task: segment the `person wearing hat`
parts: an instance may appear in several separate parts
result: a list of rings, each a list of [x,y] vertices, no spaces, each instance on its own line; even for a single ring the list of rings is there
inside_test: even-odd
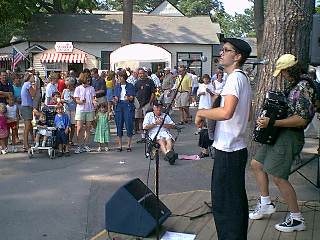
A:
[[[221,92],[221,100],[220,107],[215,108],[198,110],[195,120],[196,127],[201,128],[205,119],[216,120],[213,146],[215,149],[215,159],[212,174],[211,190],[213,215],[218,236],[218,239],[233,239],[242,240],[247,239],[248,217],[248,204],[245,186],[245,169],[247,161],[247,153],[246,132],[251,104],[251,88],[248,78],[241,69],[244,63],[251,53],[251,48],[249,44],[241,39],[233,38],[225,38],[223,41],[223,46],[220,52],[219,63],[224,66],[224,70],[228,75],[225,85]]]
[[[178,156],[173,150],[173,143],[174,139],[169,130],[175,128],[175,124],[169,115],[165,115],[165,113],[162,113],[161,110],[163,106],[161,102],[156,101],[153,106],[153,111],[146,114],[144,118],[143,125],[143,129],[148,131],[148,135],[153,141],[164,118],[165,118],[164,123],[161,128],[157,137],[157,141],[160,145],[160,149],[165,156],[164,160],[168,161],[172,166],[178,157]]]
[[[313,98],[314,94],[314,90],[310,84],[309,79],[305,78],[301,75],[302,71],[297,58],[291,54],[283,54],[277,61],[273,77],[281,77],[285,79],[285,92],[287,93],[288,111],[288,117],[284,119],[278,120],[271,119],[267,117],[258,117],[257,124],[262,128],[269,126],[275,126],[281,129],[278,137],[274,145],[263,144],[251,162],[251,166],[256,178],[258,187],[260,191],[260,198],[255,210],[249,214],[250,219],[260,219],[275,212],[275,206],[271,201],[269,193],[268,176],[270,176],[277,187],[288,206],[290,213],[284,222],[275,225],[276,229],[283,232],[301,231],[306,229],[304,220],[298,206],[296,193],[288,178],[291,170],[291,166],[295,158],[302,150],[304,143],[304,129],[311,121],[314,115]]]
[[[174,84],[174,78],[171,72],[171,71],[170,67],[165,67],[164,70],[164,76],[162,82],[162,87],[161,85],[163,92],[164,99],[164,104],[167,106],[171,103],[172,99],[171,89],[173,88]]]

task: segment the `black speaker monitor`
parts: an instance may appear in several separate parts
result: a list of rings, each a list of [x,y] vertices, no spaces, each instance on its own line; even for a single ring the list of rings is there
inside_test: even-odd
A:
[[[136,178],[125,184],[117,190],[106,204],[105,211],[105,222],[106,230],[113,232],[142,237],[146,237],[156,228],[157,222],[157,200],[156,196],[140,179]],[[171,211],[159,200],[159,223],[160,225],[171,215]]]

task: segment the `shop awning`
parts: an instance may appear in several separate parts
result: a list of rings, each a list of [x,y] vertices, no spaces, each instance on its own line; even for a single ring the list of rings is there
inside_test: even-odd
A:
[[[13,58],[8,55],[10,54],[0,54],[0,61],[11,61],[12,59]]]
[[[43,54],[40,60],[43,64],[43,62],[48,63],[62,62],[69,63],[85,63],[86,61],[86,54],[78,54],[60,53],[43,53]]]

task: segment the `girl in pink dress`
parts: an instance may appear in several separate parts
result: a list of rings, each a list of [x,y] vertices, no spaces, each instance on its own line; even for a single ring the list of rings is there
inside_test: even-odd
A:
[[[5,114],[6,112],[6,107],[2,102],[0,105],[0,151],[2,154],[6,154],[7,152],[7,142],[9,133],[8,130],[7,119]]]

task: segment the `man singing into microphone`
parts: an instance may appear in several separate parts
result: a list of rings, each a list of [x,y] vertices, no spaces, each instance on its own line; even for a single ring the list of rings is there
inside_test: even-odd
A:
[[[249,117],[251,102],[251,90],[248,78],[240,69],[251,53],[251,48],[249,44],[242,40],[234,38],[225,38],[223,41],[224,45],[220,52],[220,64],[224,65],[224,69],[228,76],[225,85],[221,93],[222,97],[220,107],[207,110],[199,110],[196,115],[195,124],[200,128],[205,118],[217,120],[214,136],[215,159],[212,173],[211,192],[213,207],[213,214],[219,240],[242,240],[247,239],[248,217],[248,205],[245,184],[245,170],[247,158],[246,130]]]

